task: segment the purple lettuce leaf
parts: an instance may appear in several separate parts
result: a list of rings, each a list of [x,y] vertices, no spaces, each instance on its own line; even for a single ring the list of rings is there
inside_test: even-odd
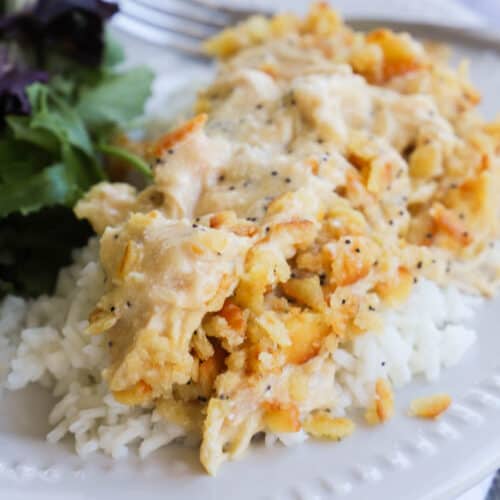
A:
[[[9,60],[5,53],[0,52],[0,126],[3,125],[5,116],[10,115],[29,115],[31,111],[30,101],[26,91],[26,87],[35,82],[42,82],[44,83],[48,81],[48,76],[45,72],[22,68],[16,65]]]
[[[117,5],[100,0],[38,0],[32,8],[4,17],[0,19],[0,38],[11,40],[31,46],[38,59],[38,64],[43,64],[43,56],[45,51],[50,48],[84,65],[91,66],[98,66],[102,60],[105,41],[104,36],[104,24],[118,9]]]

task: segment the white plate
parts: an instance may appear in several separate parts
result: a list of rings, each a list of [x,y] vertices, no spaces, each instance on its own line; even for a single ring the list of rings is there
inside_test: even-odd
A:
[[[500,298],[485,305],[477,319],[478,341],[458,366],[446,371],[435,387],[418,381],[397,393],[397,416],[387,425],[372,429],[361,428],[350,438],[340,443],[308,442],[296,448],[254,446],[241,461],[225,464],[216,479],[207,476],[199,464],[196,451],[179,447],[167,447],[142,463],[134,459],[114,463],[103,455],[95,455],[85,462],[74,455],[71,440],[57,446],[46,443],[47,417],[51,403],[51,397],[38,387],[7,395],[1,403],[0,422],[0,499],[101,499],[118,498],[126,500],[143,496],[149,500],[172,498],[180,500],[202,499],[228,499],[247,500],[261,498],[288,500],[294,499],[315,500],[335,498],[385,500],[441,500],[453,498],[500,465],[500,336],[498,331]],[[500,100],[496,95],[500,86],[500,55],[463,42],[456,44],[457,53],[472,58],[472,77],[485,96],[483,110],[491,117],[493,109],[500,109]],[[438,390],[452,394],[454,405],[439,422],[425,422],[403,416],[412,397]],[[181,64],[177,59],[165,59],[158,65],[157,53],[136,43],[131,48],[131,59],[155,59],[158,67],[166,68],[178,76],[161,80],[170,84],[170,90],[203,78],[202,74]]]

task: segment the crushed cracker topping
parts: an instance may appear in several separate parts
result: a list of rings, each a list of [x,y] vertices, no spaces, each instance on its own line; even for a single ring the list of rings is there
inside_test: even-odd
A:
[[[413,399],[410,405],[410,415],[427,419],[436,419],[446,411],[450,407],[452,400],[450,396],[446,394],[439,394],[437,395]]]
[[[392,389],[389,382],[384,379],[377,379],[375,386],[375,395],[373,403],[367,410],[365,414],[365,420],[372,425],[384,423],[392,417],[394,413],[394,397]]]
[[[353,421],[347,418],[335,418],[324,412],[316,412],[307,417],[303,425],[304,430],[309,434],[315,437],[323,438],[340,441],[342,439],[352,434],[355,429],[355,425]]]

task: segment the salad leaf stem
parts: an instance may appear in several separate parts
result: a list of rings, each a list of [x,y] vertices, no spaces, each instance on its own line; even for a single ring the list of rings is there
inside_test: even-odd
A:
[[[153,179],[152,171],[150,165],[144,160],[140,157],[121,147],[108,144],[99,144],[98,149],[103,153],[110,156],[113,156],[125,162],[149,179]]]

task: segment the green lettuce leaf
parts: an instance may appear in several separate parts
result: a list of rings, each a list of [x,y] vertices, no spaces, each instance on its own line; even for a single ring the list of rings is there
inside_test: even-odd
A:
[[[61,143],[68,142],[74,146],[79,148],[90,156],[94,154],[93,147],[89,135],[81,118],[77,112],[73,109],[62,99],[46,85],[36,83],[29,86],[27,90],[33,109],[32,113],[33,115],[30,124],[34,130],[43,130],[51,133],[58,138]]]
[[[39,172],[51,159],[51,155],[43,149],[33,145],[18,141],[13,138],[8,137],[0,140],[0,184],[14,182],[25,179]]]
[[[40,147],[53,154],[57,153],[59,149],[59,142],[56,136],[48,130],[31,128],[31,118],[22,116],[8,116],[6,121],[15,138],[20,141],[27,142]],[[19,146],[23,147],[22,142]]]
[[[139,171],[147,178],[151,178],[151,169],[143,159],[112,143],[113,136],[143,113],[146,100],[149,96],[153,77],[152,72],[145,68],[136,68],[121,72],[116,69],[124,59],[122,48],[107,37],[100,66],[86,66],[55,51],[47,51],[44,69],[51,76],[48,83],[35,83],[25,87],[31,109],[30,116],[6,116],[4,128],[0,128],[0,295],[11,292],[33,295],[52,291],[59,267],[70,263],[71,248],[83,245],[92,231],[87,222],[77,220],[72,211],[73,204],[94,184],[106,178],[104,165],[106,156],[114,156]]]
[[[143,112],[145,102],[151,92],[151,84],[153,77],[152,71],[144,67],[138,67],[122,73],[108,73],[104,75],[98,85],[92,86],[85,86],[81,89],[77,110],[85,123],[90,129],[105,130],[111,127],[124,126]]]
[[[72,250],[85,244],[92,233],[90,226],[86,221],[77,220],[71,209],[63,206],[47,207],[30,215],[12,214],[0,220],[0,297],[6,293],[15,293],[34,296],[44,293],[52,293],[60,267],[67,265],[71,262]]]
[[[102,63],[105,68],[112,68],[123,62],[125,58],[125,54],[123,49],[121,45],[117,42],[108,34],[107,32],[105,36],[106,42],[104,49],[103,58],[103,63]]]
[[[143,159],[137,155],[121,147],[107,144],[99,144],[99,150],[108,155],[119,159],[126,163],[137,171],[141,173],[148,179],[153,179],[153,174],[150,165]]]
[[[0,218],[17,211],[23,214],[27,214],[38,210],[45,206],[49,206],[57,204],[69,205],[70,206],[76,201],[83,191],[78,182],[80,176],[84,176],[78,170],[70,169],[64,164],[60,163],[44,169],[40,172],[27,178],[4,184],[0,186]]]

